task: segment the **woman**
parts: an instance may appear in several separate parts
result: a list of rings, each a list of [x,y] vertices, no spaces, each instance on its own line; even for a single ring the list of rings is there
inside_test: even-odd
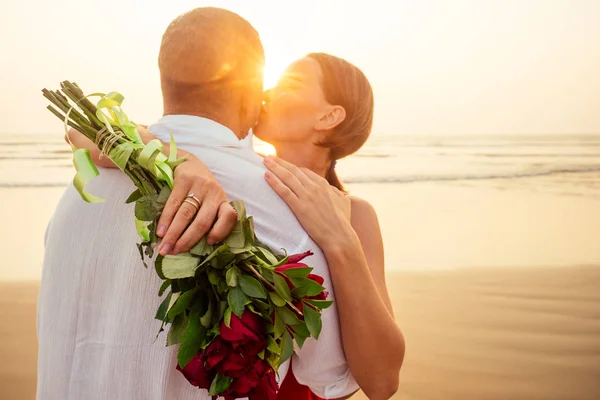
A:
[[[267,92],[265,101],[255,133],[257,137],[274,145],[278,157],[265,157],[265,165],[268,169],[264,178],[290,207],[307,232],[323,251],[327,259],[335,292],[344,349],[352,373],[363,391],[372,399],[387,399],[397,391],[400,368],[404,357],[404,339],[394,320],[392,308],[385,284],[383,246],[380,229],[375,211],[369,203],[356,197],[347,195],[335,171],[335,161],[356,152],[366,141],[371,131],[374,105],[372,89],[364,74],[355,66],[335,56],[319,53],[310,55],[293,63],[286,71],[276,87]],[[289,373],[281,386],[280,398],[288,400],[315,398],[306,387],[299,385]],[[197,157],[189,156],[187,161],[177,168],[178,173],[186,172],[204,181],[214,179]],[[76,144],[91,148],[91,143],[80,140],[83,135],[69,135]],[[98,160],[97,152],[92,154],[99,165],[108,166],[112,164],[108,159]],[[177,248],[177,243],[171,243],[169,248]],[[165,236],[164,230],[157,235]]]

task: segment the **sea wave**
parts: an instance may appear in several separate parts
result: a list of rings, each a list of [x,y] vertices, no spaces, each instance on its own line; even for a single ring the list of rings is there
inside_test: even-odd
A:
[[[512,179],[527,178],[567,173],[579,173],[600,172],[600,167],[581,167],[579,168],[562,168],[534,171],[506,174],[479,174],[457,175],[448,175],[396,176],[368,177],[354,177],[342,178],[343,182],[348,184],[357,183],[376,183],[380,184],[407,183],[446,181],[479,180]]]
[[[352,176],[342,177],[343,182],[349,184],[367,183],[388,184],[399,184],[425,182],[450,181],[477,180],[511,179],[528,178],[558,174],[572,174],[581,173],[600,172],[600,166],[595,166],[591,167],[561,168],[505,174],[476,174],[454,175],[418,175],[396,176]],[[39,188],[66,187],[68,182],[0,182],[0,188]]]

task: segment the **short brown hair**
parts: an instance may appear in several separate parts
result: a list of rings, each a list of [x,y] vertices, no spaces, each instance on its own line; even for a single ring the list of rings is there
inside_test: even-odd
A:
[[[212,7],[201,7],[178,16],[169,26],[163,36],[159,56],[159,65],[164,101],[188,102],[192,97],[196,100],[205,100],[214,107],[226,103],[229,91],[237,85],[248,80],[262,79],[262,67],[264,63],[264,51],[258,34],[251,24],[240,16],[230,11]]]

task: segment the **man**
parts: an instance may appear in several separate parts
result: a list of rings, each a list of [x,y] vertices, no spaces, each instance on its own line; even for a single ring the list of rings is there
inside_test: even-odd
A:
[[[83,202],[72,187],[68,189],[59,204],[48,230],[38,316],[39,355],[37,399],[106,399],[117,400],[210,399],[207,393],[191,386],[176,369],[176,348],[165,348],[163,339],[153,342],[160,323],[152,319],[160,300],[156,295],[160,282],[153,272],[143,269],[135,244],[138,240],[132,221],[133,209],[123,201],[133,189],[131,182],[118,170],[103,170],[100,176],[89,184],[90,191],[108,200],[104,203],[91,205]],[[200,8],[178,17],[168,28],[163,37],[159,58],[165,116],[148,130],[163,141],[173,134],[179,146],[199,157],[211,170],[230,198],[244,200],[249,214],[254,216],[257,237],[273,248],[286,248],[291,254],[312,249],[316,254],[309,260],[317,273],[325,278],[325,286],[331,291],[331,282],[324,257],[286,205],[264,180],[264,167],[261,159],[242,140],[257,119],[261,103],[263,51],[258,34],[247,21],[229,11],[213,8]],[[319,341],[308,340],[292,359],[293,370],[299,382],[307,384],[317,395],[328,398],[344,397],[358,389],[348,370],[341,345],[336,311],[333,307],[324,311],[322,332]],[[170,202],[180,207],[170,215],[192,217],[194,206],[184,202],[185,194]],[[279,370],[282,379],[286,374],[289,364],[285,363]],[[204,215],[216,215],[219,204],[213,203],[214,208]]]

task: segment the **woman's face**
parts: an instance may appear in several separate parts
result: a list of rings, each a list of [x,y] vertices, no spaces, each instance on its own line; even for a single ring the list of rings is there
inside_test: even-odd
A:
[[[315,139],[315,126],[323,115],[328,105],[321,86],[322,73],[318,62],[310,58],[303,58],[290,65],[280,79],[275,87],[265,92],[265,100],[254,132],[257,137],[276,146],[282,142],[296,142],[313,143]]]

